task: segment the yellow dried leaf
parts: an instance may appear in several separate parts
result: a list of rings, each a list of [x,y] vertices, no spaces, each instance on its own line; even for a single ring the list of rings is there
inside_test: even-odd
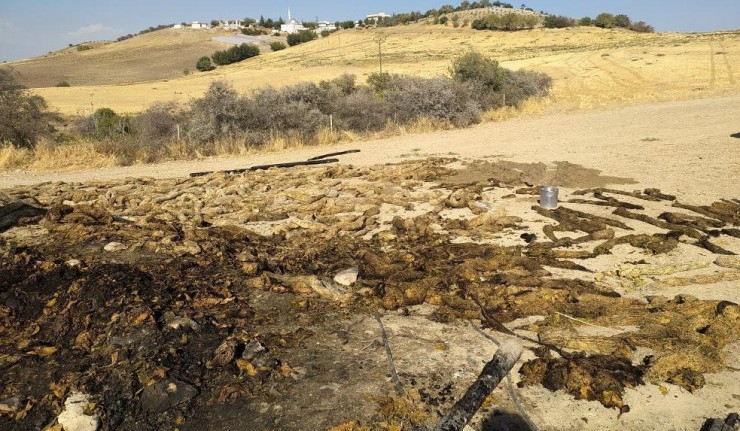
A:
[[[50,346],[39,346],[34,348],[33,353],[34,353],[42,357],[47,357],[53,354],[58,350],[56,347]]]
[[[22,340],[21,340],[16,344],[16,348],[19,350],[23,350],[27,348],[31,343],[30,340],[26,339]]]
[[[131,324],[132,326],[136,326],[140,324],[149,318],[150,314],[150,312],[148,311],[144,311],[138,315],[132,320]]]
[[[87,350],[92,346],[92,337],[90,333],[85,331],[79,333],[75,339],[75,346],[82,349]]]
[[[142,368],[142,369],[138,370],[137,373],[137,377],[139,381],[142,385],[149,385],[153,380],[150,375],[146,370]]]
[[[164,368],[160,367],[159,367],[152,372],[152,378],[156,378],[163,379],[166,377],[166,371]]]
[[[253,377],[257,375],[257,371],[253,365],[248,361],[244,359],[237,359],[236,364],[240,371],[245,372],[251,377]]]
[[[448,347],[445,343],[441,341],[437,341],[436,343],[435,341],[435,349],[437,350],[444,351],[448,349]]]
[[[280,368],[280,372],[283,377],[290,377],[294,372],[294,370],[287,363],[283,362]]]
[[[659,389],[662,395],[664,395],[668,394],[669,391],[667,387],[661,385],[660,384]]]
[[[64,397],[67,388],[65,386],[59,385],[55,383],[50,383],[49,387],[52,392],[58,399],[62,399]]]

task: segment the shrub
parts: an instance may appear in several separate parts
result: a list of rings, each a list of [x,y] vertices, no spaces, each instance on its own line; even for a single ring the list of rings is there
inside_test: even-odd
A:
[[[562,28],[571,27],[576,25],[576,21],[570,17],[549,15],[544,18],[544,26],[547,28]]]
[[[65,80],[61,80],[54,86],[59,87],[69,87],[71,86],[69,82]]]
[[[408,77],[393,75],[389,80],[387,92],[384,97],[390,111],[394,116],[394,121],[401,123],[408,123],[421,118],[429,118],[438,120],[447,121],[457,126],[465,126],[478,121],[481,108],[475,89],[471,86],[445,78],[428,78]]]
[[[336,78],[331,81],[329,81],[329,85],[338,90],[341,94],[346,95],[352,94],[357,90],[356,83],[356,76],[354,75],[345,73]]]
[[[95,130],[94,131],[93,136],[99,139],[117,135],[123,135],[129,132],[129,123],[127,118],[119,116],[116,112],[109,108],[100,108],[95,111],[92,117],[94,121]]]
[[[627,15],[621,14],[614,16],[614,23],[616,27],[624,28],[628,28],[630,26],[631,22],[630,18]]]
[[[582,26],[592,26],[593,24],[593,22],[592,18],[588,17],[584,17],[579,20],[579,25]]]
[[[201,99],[193,101],[187,114],[186,134],[189,138],[199,141],[213,141],[219,138],[234,137],[241,135],[241,129],[240,125],[243,121],[246,105],[245,98],[239,96],[232,86],[222,81],[214,81]]]
[[[272,51],[279,51],[287,48],[286,44],[280,41],[270,42],[270,47]]]
[[[293,46],[314,40],[318,37],[315,32],[308,30],[304,30],[296,33],[290,34],[288,35],[287,40],[288,45]]]
[[[478,30],[502,30],[509,31],[535,28],[540,22],[540,18],[535,15],[524,15],[516,13],[507,13],[501,14],[491,13],[485,18],[473,20],[471,27]]]
[[[40,96],[29,93],[25,87],[17,82],[16,74],[11,69],[0,69],[0,144],[7,142],[18,148],[34,148],[40,138],[51,135],[53,131],[53,123],[60,118],[48,111],[46,101]]]
[[[372,90],[373,90],[375,94],[382,95],[387,89],[391,78],[390,74],[386,73],[371,73],[367,79],[367,83]]]
[[[647,33],[651,33],[655,32],[655,30],[653,26],[649,25],[643,21],[638,21],[640,22],[632,23],[629,27],[629,29],[636,32]]]
[[[374,130],[379,130],[383,129],[388,121],[389,114],[383,100],[377,97],[366,87],[338,100],[334,107],[333,113],[335,126],[339,129],[351,130],[364,132]]]
[[[303,140],[310,140],[329,124],[329,115],[333,115],[335,128],[362,132],[383,129],[389,121],[405,124],[425,118],[441,121],[457,126],[464,126],[477,122],[483,110],[504,105],[504,97],[507,105],[518,106],[526,97],[546,95],[551,83],[549,77],[540,73],[519,71],[515,72],[500,68],[497,62],[472,51],[455,60],[451,69],[452,77],[425,78],[383,74],[370,74],[367,86],[357,86],[355,75],[343,75],[335,79],[315,83],[307,82],[276,89],[269,87],[258,90],[249,95],[239,95],[230,84],[220,81],[213,82],[203,97],[192,102],[188,109],[180,115],[172,105],[154,106],[131,121],[133,134],[147,142],[161,142],[173,136],[175,124],[183,124],[186,138],[205,145],[200,153],[207,153],[210,143],[224,139],[239,139],[247,145],[260,145],[277,136],[288,136]]]
[[[179,121],[179,116],[177,106],[174,102],[158,102],[134,117],[131,121],[131,131],[139,138],[141,142],[148,146],[152,146],[169,140],[173,140],[176,136],[176,128]]]
[[[552,84],[552,79],[547,75],[542,73],[530,71],[509,71],[507,70],[504,75],[502,91],[506,96],[506,105],[519,107],[523,101],[531,97],[542,97],[547,95]]]
[[[496,60],[487,58],[480,53],[475,51],[470,51],[453,60],[450,71],[452,79],[459,82],[473,82],[478,83],[489,90],[496,91],[500,89],[503,78],[503,70]]]
[[[93,48],[93,46],[82,44],[84,45],[79,45],[76,47],[77,51],[81,52],[83,51],[92,50]]]
[[[248,27],[241,30],[242,34],[255,36],[268,34],[269,32],[265,30]]]
[[[614,15],[610,13],[602,13],[598,15],[594,21],[594,25],[601,28],[609,29],[614,28],[616,24]]]
[[[77,120],[75,124],[77,131],[83,135],[89,137],[99,140],[110,138],[117,138],[129,133],[129,119],[125,117],[120,116],[111,109],[106,107],[97,109],[93,114],[86,117],[82,117]]]
[[[196,65],[196,69],[202,72],[213,70],[215,67],[213,66],[210,58],[206,56],[202,56],[197,62]]]
[[[257,45],[244,43],[222,51],[216,51],[211,57],[214,63],[218,65],[226,65],[235,63],[259,55],[260,51]]]

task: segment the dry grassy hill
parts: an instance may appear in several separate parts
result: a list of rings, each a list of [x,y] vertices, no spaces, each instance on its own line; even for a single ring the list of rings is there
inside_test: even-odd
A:
[[[131,49],[130,55],[120,48],[127,42],[73,55],[80,57],[98,55],[101,81],[106,82],[102,75],[128,75],[148,82],[126,85],[74,86],[70,88],[44,88],[36,90],[63,113],[76,113],[89,108],[92,101],[96,107],[107,106],[122,112],[138,112],[156,101],[173,100],[184,102],[200,95],[214,79],[226,79],[242,91],[269,85],[280,86],[301,81],[333,78],[343,73],[357,74],[361,80],[378,69],[378,45],[373,39],[379,32],[388,36],[382,47],[384,71],[429,76],[447,73],[451,60],[464,50],[475,49],[501,61],[506,67],[533,69],[551,74],[555,82],[551,100],[558,109],[577,110],[632,103],[638,101],[685,99],[740,91],[740,31],[699,34],[649,34],[593,28],[541,29],[513,32],[476,31],[469,28],[420,24],[382,29],[341,31],[329,37],[205,73],[183,76],[181,69],[188,66],[197,55],[187,56],[186,64],[176,67],[178,77],[160,78],[137,67],[149,67],[158,71],[164,67],[136,62],[130,58],[167,49],[183,51],[188,42],[178,47],[172,42],[182,36],[173,31],[157,32],[156,38],[127,41]],[[211,43],[200,39],[197,44],[212,52]]]
[[[187,29],[166,29],[141,35],[121,42],[111,43],[95,43],[83,44],[93,49],[79,51],[75,46],[43,56],[9,64],[21,74],[23,84],[33,88],[52,87],[61,81],[66,81],[73,86],[117,85],[156,80],[172,79],[184,76],[184,69],[193,70],[197,59],[218,49],[223,49],[225,45],[210,41],[215,36],[232,33],[216,30],[203,31]]]

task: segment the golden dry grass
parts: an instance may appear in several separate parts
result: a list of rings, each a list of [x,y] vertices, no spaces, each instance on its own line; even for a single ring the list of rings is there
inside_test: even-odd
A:
[[[215,36],[231,34],[218,30],[166,29],[149,33],[116,43],[87,43],[92,49],[79,52],[76,47],[72,47],[32,59],[15,62],[8,64],[21,74],[21,82],[30,87],[52,87],[65,80],[73,86],[117,85],[179,78],[184,75],[184,69],[194,70],[197,59],[205,55],[210,56],[214,51],[229,46],[210,40]]]
[[[702,34],[642,34],[621,30],[604,30],[596,28],[542,29],[514,32],[491,32],[437,25],[415,24],[385,29],[341,31],[327,38],[259,57],[210,72],[172,79],[127,85],[95,86],[37,89],[39,93],[63,113],[72,114],[89,111],[92,102],[95,107],[107,106],[121,112],[138,112],[154,102],[172,100],[184,102],[201,95],[212,80],[225,79],[244,91],[268,85],[279,86],[309,80],[331,79],[343,73],[355,73],[361,80],[377,69],[378,46],[372,38],[381,31],[389,36],[383,47],[384,69],[389,72],[429,76],[446,74],[452,59],[467,49],[475,49],[501,61],[505,67],[530,69],[548,73],[554,78],[553,101],[558,110],[581,110],[646,101],[685,99],[734,92],[740,90],[740,31]]]

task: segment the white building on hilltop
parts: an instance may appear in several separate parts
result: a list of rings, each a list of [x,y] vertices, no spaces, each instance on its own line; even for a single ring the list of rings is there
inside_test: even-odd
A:
[[[222,29],[231,30],[239,30],[244,27],[241,21],[239,20],[221,20],[219,25]]]
[[[326,30],[327,31],[333,31],[337,30],[336,24],[328,21],[319,21],[317,24],[318,26],[316,31],[320,33],[321,32]]]
[[[376,22],[385,18],[389,18],[392,16],[380,11],[379,13],[367,15],[366,19],[375,21]]]
[[[288,9],[288,19],[287,23],[281,25],[281,32],[284,32],[290,34],[298,33],[300,31],[306,30],[306,29],[301,22],[293,18],[292,18],[290,9]]]

